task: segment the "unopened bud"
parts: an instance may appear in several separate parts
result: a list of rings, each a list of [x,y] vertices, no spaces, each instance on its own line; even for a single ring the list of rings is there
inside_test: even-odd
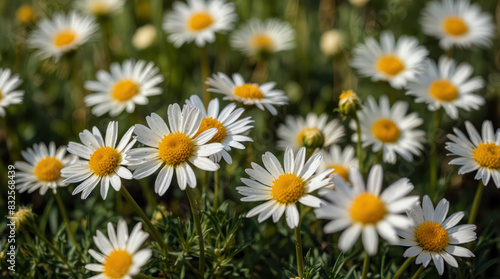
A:
[[[341,115],[344,116],[350,115],[354,113],[361,108],[361,104],[359,98],[355,92],[351,90],[345,90],[347,91],[343,91],[339,98],[339,106],[338,110]]]
[[[15,230],[18,231],[30,232],[32,230],[33,226],[35,223],[35,218],[33,213],[31,209],[22,207],[12,216],[15,223]]]
[[[328,57],[332,57],[340,53],[345,42],[344,34],[340,31],[335,29],[333,29],[323,33],[321,38],[320,45],[321,50],[324,55]]]
[[[149,47],[155,42],[156,36],[156,30],[154,26],[150,24],[149,24],[138,28],[137,29],[132,38],[132,43],[135,48],[140,50],[145,49]]]
[[[322,148],[324,144],[325,140],[325,138],[321,130],[317,128],[306,128],[300,133],[298,137],[298,141],[300,145],[309,149],[313,150],[317,148]]]
[[[29,5],[25,4],[18,8],[16,15],[17,21],[21,24],[26,25],[33,24],[35,21],[35,13],[33,8]]]

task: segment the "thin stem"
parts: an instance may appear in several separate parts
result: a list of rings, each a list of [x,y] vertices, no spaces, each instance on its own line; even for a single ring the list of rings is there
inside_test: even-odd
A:
[[[62,255],[60,251],[44,237],[36,226],[35,224],[34,231],[35,233],[49,248],[51,250],[59,257],[68,268],[68,269],[75,278],[79,278],[78,277],[66,259],[66,257]]]
[[[424,266],[422,264],[420,267],[415,273],[411,279],[417,279],[423,271],[424,270]]]
[[[218,170],[214,172],[214,197],[213,208],[214,212],[217,211],[218,207],[218,203],[219,187],[219,172]]]
[[[77,254],[82,258],[80,259],[85,259],[84,255],[82,253],[78,244],[75,239],[70,227],[70,223],[63,203],[60,196],[59,191],[57,191],[54,195],[57,203],[59,207],[61,215],[65,224],[66,229],[68,236],[73,243],[75,247]]]
[[[359,169],[362,173],[363,172],[364,166],[363,167],[364,164],[362,151],[363,151],[362,147],[361,136],[361,128],[359,120],[356,114],[354,114],[354,119],[356,123],[357,130],[356,131],[358,140],[357,141],[357,155],[359,163]]]
[[[256,64],[254,71],[252,74],[251,81],[257,83],[261,84],[265,82],[268,72],[267,60],[263,59],[259,59],[259,60]]]
[[[200,255],[199,262],[199,273],[201,277],[204,277],[205,260],[204,249],[204,242],[200,219],[198,205],[197,207],[196,202],[193,191],[189,186],[187,188],[186,186],[186,191],[189,201],[194,221],[195,225],[195,228],[198,235],[198,239]]]
[[[300,227],[300,221],[298,226],[294,228],[295,238],[295,243],[297,262],[297,268],[298,274],[300,279],[304,278],[304,266],[302,250],[302,243]]]
[[[210,92],[206,89],[208,89],[208,85],[206,84],[206,80],[207,80],[210,74],[209,62],[207,53],[206,46],[200,48],[200,59],[201,71],[201,75],[203,90],[203,99],[205,107],[207,107],[210,100]]]
[[[366,251],[365,252],[364,264],[363,262],[362,276],[361,279],[366,279],[367,277],[368,272],[369,268],[370,261],[370,257]]]
[[[415,259],[414,257],[409,257],[401,266],[397,272],[394,276],[393,279],[398,279],[408,267]]]
[[[383,149],[382,149],[378,152],[377,152],[374,164],[379,164],[381,162],[383,153]]]
[[[468,222],[469,224],[473,224],[475,223],[477,214],[482,196],[484,191],[484,187],[485,187],[481,180],[480,181],[478,185],[474,200],[472,206]],[[471,250],[474,248],[474,242],[469,242],[467,246],[468,249]]]
[[[435,113],[434,125],[433,129],[431,133],[431,137],[432,151],[430,159],[430,182],[428,186],[427,192],[430,198],[434,200],[436,192],[437,182],[437,173],[438,169],[437,165],[438,145],[437,141],[438,139],[438,133],[440,122],[442,111],[440,108]]]

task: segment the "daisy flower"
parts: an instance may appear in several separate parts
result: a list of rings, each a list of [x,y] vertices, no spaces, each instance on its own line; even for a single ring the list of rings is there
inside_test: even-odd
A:
[[[217,162],[223,157],[227,164],[232,164],[232,159],[228,152],[231,150],[231,147],[239,149],[246,149],[242,142],[253,142],[252,138],[240,134],[253,128],[249,124],[255,122],[248,117],[237,120],[245,110],[242,108],[236,108],[236,104],[232,103],[223,108],[219,113],[219,99],[212,99],[208,105],[208,109],[206,109],[201,99],[196,95],[192,95],[189,100],[186,100],[186,103],[194,107],[199,109],[203,117],[199,128],[194,137],[211,128],[216,128],[217,132],[208,143],[217,142],[223,144],[224,149],[217,153],[210,156],[211,159]]]
[[[219,165],[207,157],[218,153],[225,148],[223,144],[209,141],[219,132],[216,128],[210,128],[198,134],[203,117],[200,110],[189,105],[184,105],[182,112],[178,103],[168,106],[168,118],[170,129],[160,116],[154,113],[145,118],[150,128],[139,124],[135,125],[134,132],[137,136],[137,140],[147,146],[131,150],[129,154],[130,165],[134,170],[134,179],[141,179],[152,175],[160,166],[164,165],[157,177],[155,183],[155,192],[161,196],[166,192],[170,185],[175,171],[180,189],[184,191],[187,185],[194,189],[198,182],[190,163],[201,170],[214,171],[218,169]]]
[[[5,108],[12,104],[17,104],[21,103],[23,99],[24,91],[20,90],[15,90],[22,82],[17,74],[12,76],[10,69],[4,69],[0,68],[0,116],[3,117],[5,116]]]
[[[61,169],[75,162],[76,157],[70,155],[66,156],[66,147],[62,146],[56,149],[56,146],[54,142],[50,142],[48,148],[44,143],[34,144],[33,149],[29,148],[25,151],[21,151],[22,156],[27,162],[18,161],[13,165],[21,171],[17,175],[17,188],[21,194],[26,191],[30,193],[40,189],[40,194],[43,195],[50,189],[52,189],[53,193],[56,193],[58,187],[64,187],[69,184],[64,183],[61,174]]]
[[[396,244],[400,240],[395,229],[403,229],[411,226],[411,220],[401,214],[418,201],[418,196],[405,196],[414,188],[407,178],[400,179],[389,186],[381,193],[383,177],[383,170],[381,165],[374,165],[370,171],[366,187],[362,176],[357,168],[350,169],[349,174],[350,184],[339,176],[333,176],[333,182],[337,191],[330,190],[325,196],[330,202],[322,204],[315,212],[317,218],[331,220],[324,228],[324,232],[330,234],[344,230],[340,236],[338,245],[341,250],[347,251],[353,246],[361,233],[364,249],[370,255],[376,254],[378,247],[378,235],[392,244]]]
[[[173,11],[168,12],[165,16],[163,27],[166,32],[170,34],[168,38],[177,48],[184,44],[194,41],[198,47],[203,47],[207,43],[211,43],[215,41],[215,33],[223,33],[229,30],[233,27],[233,22],[238,18],[233,3],[228,3],[224,0],[188,0],[187,4],[182,2],[177,1],[173,3]]]
[[[465,124],[469,137],[458,129],[454,128],[455,135],[449,133],[448,138],[452,141],[446,143],[446,149],[452,153],[447,155],[455,155],[460,157],[450,160],[449,164],[454,165],[460,165],[459,174],[469,173],[477,170],[475,177],[476,180],[482,180],[483,184],[487,185],[491,177],[498,189],[500,186],[500,129],[494,130],[492,122],[487,120],[483,122],[482,127],[481,136],[470,122],[466,120]]]
[[[410,228],[399,230],[398,233],[403,238],[399,244],[410,247],[404,252],[404,257],[417,257],[415,263],[420,264],[426,267],[432,259],[440,276],[444,271],[444,264],[443,259],[451,266],[457,268],[458,264],[453,256],[464,257],[474,257],[474,254],[469,250],[455,244],[462,244],[476,240],[475,225],[463,225],[455,226],[464,216],[464,212],[457,212],[446,218],[449,207],[449,203],[446,199],[442,199],[434,209],[432,202],[429,197],[425,194],[422,206],[417,205],[406,213],[411,217],[413,224]]]
[[[87,14],[93,15],[97,17],[108,16],[112,14],[119,13],[123,8],[125,1],[123,0],[80,0],[75,3],[76,8]]]
[[[423,10],[420,22],[423,28],[424,33],[439,39],[439,44],[443,49],[447,50],[455,46],[466,48],[473,46],[477,46],[485,48],[490,47],[494,33],[494,26],[492,18],[488,13],[482,13],[479,4],[470,4],[469,0],[444,0],[442,1],[435,1],[429,2]]]
[[[265,21],[258,19],[252,19],[242,27],[240,29],[233,32],[230,39],[231,46],[249,56],[260,54],[270,54],[294,48],[295,31],[289,24],[278,19],[269,19]]]
[[[380,97],[380,106],[376,103],[375,99],[371,96],[367,98],[367,102],[357,114],[361,127],[361,139],[364,147],[372,145],[372,152],[378,152],[382,150],[383,154],[383,161],[392,164],[396,163],[396,154],[398,154],[408,161],[413,161],[413,155],[420,155],[425,139],[425,131],[414,129],[423,123],[423,121],[416,112],[406,115],[408,107],[408,103],[402,101],[398,101],[393,104],[391,109],[389,99],[385,95]],[[351,120],[350,127],[355,131],[356,129],[356,123]],[[353,134],[352,140],[357,143],[357,135]]]
[[[345,134],[344,128],[338,119],[335,119],[327,122],[328,118],[327,114],[318,115],[310,111],[305,118],[301,116],[286,116],[285,123],[280,125],[277,130],[277,134],[280,139],[277,144],[278,147],[283,150],[288,146],[292,147],[295,151],[302,147],[317,149],[326,148],[340,141],[340,140]]]
[[[220,93],[226,95],[223,100],[229,100],[239,102],[249,106],[255,106],[260,109],[263,110],[267,109],[272,115],[276,115],[277,111],[274,106],[286,105],[288,102],[288,98],[282,90],[273,89],[277,82],[268,82],[261,85],[254,83],[246,83],[240,74],[233,74],[232,79],[220,72],[211,76],[205,83],[212,87],[207,90],[216,93]]]
[[[406,86],[407,82],[414,79],[417,73],[421,71],[422,67],[422,63],[428,54],[428,52],[423,46],[419,46],[418,40],[414,37],[402,36],[396,41],[393,34],[389,31],[385,31],[380,34],[380,45],[374,38],[370,37],[366,39],[364,44],[355,48],[354,53],[354,57],[351,63],[352,67],[356,68],[362,76],[371,77],[372,81],[380,81],[378,80],[388,81],[393,88],[400,89]]]
[[[38,29],[32,32],[29,39],[30,47],[37,49],[37,54],[43,59],[50,57],[53,57],[56,61],[65,53],[78,48],[81,45],[88,41],[97,30],[98,27],[93,18],[89,16],[82,16],[73,11],[71,11],[67,16],[62,13],[57,13],[53,16],[52,20],[46,19],[41,20],[38,25]]]
[[[407,94],[412,95],[416,97],[415,101],[419,103],[424,102],[428,104],[428,110],[435,111],[442,107],[451,118],[458,119],[458,107],[468,111],[472,109],[477,110],[480,106],[484,104],[484,99],[480,96],[472,93],[481,89],[485,85],[481,77],[476,77],[470,78],[474,68],[470,64],[463,63],[457,66],[454,60],[442,56],[437,64],[429,59],[425,61],[425,67],[426,71],[419,74],[414,82],[409,83]]]
[[[352,168],[359,168],[359,163],[357,158],[355,158],[355,149],[351,146],[346,146],[343,151],[340,146],[336,145],[332,145],[327,153],[327,150],[322,151],[323,155],[323,159],[322,164],[318,167],[319,171],[323,171],[327,169],[333,169],[332,175],[337,175],[344,179],[347,182],[349,182],[349,170]]]
[[[152,253],[151,249],[145,249],[139,250],[140,248],[147,239],[149,234],[143,231],[141,223],[137,223],[129,236],[127,225],[124,220],[119,220],[116,231],[111,222],[108,223],[108,237],[98,230],[93,238],[95,244],[100,251],[100,253],[90,248],[88,253],[100,264],[86,264],[84,268],[96,272],[100,272],[100,274],[90,277],[92,279],[132,279],[132,276],[139,274],[141,267],[145,265],[151,257]]]
[[[163,81],[163,76],[159,74],[159,68],[154,66],[153,62],[148,63],[143,60],[136,61],[131,59],[123,62],[122,66],[117,63],[113,63],[110,67],[110,72],[100,70],[97,74],[98,81],[86,81],[84,87],[88,90],[97,93],[90,94],[85,97],[85,102],[88,107],[94,106],[91,112],[97,116],[101,116],[109,112],[110,116],[116,116],[125,110],[131,114],[135,109],[135,105],[145,105],[149,102],[147,97],[162,94],[162,89],[156,86]]]
[[[111,121],[108,125],[104,139],[97,127],[93,127],[92,132],[85,130],[79,134],[80,139],[83,144],[73,142],[69,142],[67,151],[82,158],[83,160],[70,166],[63,168],[61,171],[65,183],[70,183],[83,182],[74,189],[72,196],[82,192],[81,199],[86,199],[100,181],[101,186],[100,191],[102,198],[106,199],[110,183],[117,192],[121,189],[121,178],[128,179],[132,179],[132,173],[122,165],[127,165],[126,155],[129,150],[135,143],[137,139],[132,139],[133,127],[128,130],[116,146],[118,135],[118,122]]]
[[[246,202],[261,201],[267,201],[257,206],[248,212],[246,217],[251,217],[258,214],[258,221],[259,223],[271,217],[276,224],[285,212],[287,225],[292,229],[299,225],[299,214],[296,203],[299,202],[307,206],[318,208],[323,201],[309,193],[311,193],[330,184],[330,180],[328,176],[332,170],[328,170],[313,176],[321,162],[322,158],[321,154],[317,153],[312,156],[305,163],[306,150],[302,147],[294,157],[293,148],[287,148],[284,157],[284,169],[276,157],[271,152],[266,152],[262,157],[265,168],[255,163],[251,163],[252,169],[246,169],[245,172],[249,175],[251,179],[243,178],[240,180],[247,186],[242,186],[235,188],[239,193],[244,196],[241,200]]]

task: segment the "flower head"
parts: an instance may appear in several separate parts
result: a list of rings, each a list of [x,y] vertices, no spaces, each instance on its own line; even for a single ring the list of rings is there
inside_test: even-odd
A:
[[[109,16],[113,14],[119,13],[123,8],[125,1],[123,0],[81,0],[74,3],[76,8],[87,14],[89,14],[98,17]]]
[[[12,104],[17,104],[21,103],[23,99],[24,91],[20,90],[16,90],[17,86],[18,88],[22,82],[17,75],[11,75],[12,73],[10,69],[4,69],[0,68],[0,115],[1,117],[5,116],[5,108]]]

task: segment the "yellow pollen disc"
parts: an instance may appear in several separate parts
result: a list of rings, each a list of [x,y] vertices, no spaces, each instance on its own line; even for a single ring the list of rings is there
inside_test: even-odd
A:
[[[272,183],[272,188],[271,192],[272,198],[281,204],[287,204],[296,203],[305,193],[304,181],[295,174],[291,173],[287,173],[281,175],[276,179]]]
[[[434,252],[438,252],[443,251],[445,247],[449,244],[449,237],[448,233],[439,223],[431,221],[426,221],[418,226],[415,230],[415,239],[419,246],[424,250]]]
[[[400,135],[400,131],[396,124],[391,120],[386,118],[382,118],[374,122],[372,126],[372,132],[374,137],[379,140],[385,143],[393,143],[398,141]]]
[[[328,166],[328,168],[333,169],[335,170],[331,173],[334,174],[336,174],[335,173],[339,175],[347,182],[349,182],[349,169],[344,167],[343,165],[335,164]]]
[[[429,92],[432,97],[439,101],[448,102],[454,101],[458,96],[458,90],[452,83],[447,80],[441,79],[442,80],[437,80],[432,83],[429,88]]]
[[[378,70],[390,76],[394,76],[398,74],[403,71],[405,67],[404,66],[400,59],[395,56],[391,55],[387,55],[378,59],[377,66]]]
[[[481,143],[474,149],[473,153],[473,157],[480,166],[486,168],[497,170],[500,170],[500,146],[493,143],[485,142],[487,143]]]
[[[65,30],[57,33],[55,35],[53,39],[53,42],[55,46],[59,47],[63,47],[68,45],[74,42],[76,37],[76,35],[74,31],[70,30]]]
[[[213,137],[208,143],[222,143],[223,141],[226,137],[226,129],[223,124],[216,119],[212,117],[206,117],[204,118],[203,118],[199,128],[197,132],[194,137],[195,138],[200,134],[205,131],[212,128],[216,128],[217,132]]]
[[[61,170],[64,166],[59,160],[54,157],[48,157],[48,156],[38,162],[35,168],[34,173],[38,180],[42,181],[51,182],[59,180],[61,178],[61,174],[60,172]]]
[[[461,36],[467,33],[468,31],[468,27],[467,25],[462,18],[455,16],[450,16],[445,19],[443,25],[445,31],[448,35],[453,36]]]
[[[249,84],[244,84],[242,85],[236,86],[234,90],[234,95],[242,98],[251,99],[263,99],[264,97],[263,93],[257,85]]]
[[[121,157],[117,150],[111,147],[107,146],[100,146],[92,155],[91,153],[90,159],[88,163],[91,169],[96,175],[101,176],[106,176],[114,172],[118,166],[120,161]]]
[[[194,146],[193,140],[180,131],[175,133],[171,133],[165,136],[159,143],[159,155],[162,160],[167,164],[171,166],[176,166],[185,162],[186,162],[193,152]]]
[[[109,278],[117,279],[123,277],[128,274],[130,266],[132,265],[132,256],[126,251],[119,249],[111,252],[105,260],[103,264],[104,268],[104,274]]]
[[[109,5],[103,2],[95,2],[97,3],[93,3],[90,8],[91,13],[95,15],[102,15],[107,14],[110,8]]]
[[[200,31],[208,27],[213,24],[214,20],[210,14],[206,12],[200,12],[193,14],[189,20],[188,25],[189,29],[193,31]]]
[[[137,84],[133,81],[126,79],[124,79],[119,81],[113,86],[112,91],[112,95],[114,99],[123,102],[129,101],[131,99],[136,95],[139,93],[139,88]]]
[[[387,212],[386,208],[380,199],[374,195],[366,192],[364,192],[357,197],[351,204],[350,213],[351,217],[354,221],[359,222],[363,224],[375,224],[379,221],[383,219]]]
[[[271,52],[273,50],[274,46],[272,39],[267,35],[263,34],[258,34],[253,36],[251,44],[254,49],[267,51]]]
[[[23,5],[17,10],[16,15],[18,21],[23,24],[24,24],[34,23],[35,13],[33,9],[30,5],[25,5],[27,4]]]

